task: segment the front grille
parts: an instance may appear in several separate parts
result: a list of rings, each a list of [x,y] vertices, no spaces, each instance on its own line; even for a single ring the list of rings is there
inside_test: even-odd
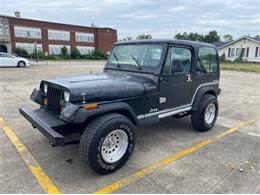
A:
[[[62,95],[62,91],[59,89],[48,86],[47,97],[48,100],[47,109],[51,112],[56,115],[59,115],[61,111],[60,100],[61,102]]]

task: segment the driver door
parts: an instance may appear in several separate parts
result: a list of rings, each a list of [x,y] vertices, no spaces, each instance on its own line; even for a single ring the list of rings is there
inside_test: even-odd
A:
[[[193,60],[193,51],[190,47],[180,46],[171,46],[168,51],[167,58],[165,63],[161,80],[160,85],[160,104],[159,109],[162,110],[180,107],[185,106],[191,103],[192,77],[191,69]]]

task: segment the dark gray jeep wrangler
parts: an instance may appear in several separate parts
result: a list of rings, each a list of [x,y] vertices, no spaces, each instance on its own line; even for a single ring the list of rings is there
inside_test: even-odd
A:
[[[45,135],[53,146],[61,146],[75,143],[79,143],[79,152],[82,159],[98,173],[105,174],[111,173],[124,165],[134,150],[135,140],[134,127],[147,124],[158,123],[162,118],[173,117],[179,118],[190,115],[193,127],[199,131],[208,131],[215,123],[218,112],[218,104],[217,97],[220,93],[219,84],[219,60],[217,50],[213,45],[197,42],[170,40],[144,40],[115,43],[110,56],[105,66],[102,74],[92,75],[94,74],[43,80],[40,85],[40,89],[35,89],[30,98],[41,106],[38,110],[30,110],[20,107],[20,112],[31,124]]]

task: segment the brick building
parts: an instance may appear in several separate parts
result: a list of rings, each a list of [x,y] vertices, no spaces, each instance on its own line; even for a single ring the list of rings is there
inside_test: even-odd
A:
[[[65,46],[69,52],[76,47],[83,54],[87,54],[95,50],[101,51],[105,54],[109,53],[113,44],[113,43],[117,41],[117,31],[111,28],[89,27],[67,24],[58,23],[29,19],[21,18],[19,13],[16,12],[16,17],[6,16],[0,15],[0,51],[5,52],[11,53],[15,51],[15,48],[24,48],[30,53],[34,52],[36,49],[45,53],[46,54],[52,54],[56,55],[60,54],[61,48]]]

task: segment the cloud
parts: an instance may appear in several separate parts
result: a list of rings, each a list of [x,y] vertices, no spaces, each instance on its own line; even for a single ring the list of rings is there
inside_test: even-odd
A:
[[[188,8],[182,5],[179,6],[173,7],[168,10],[169,11],[171,12],[182,11]]]

